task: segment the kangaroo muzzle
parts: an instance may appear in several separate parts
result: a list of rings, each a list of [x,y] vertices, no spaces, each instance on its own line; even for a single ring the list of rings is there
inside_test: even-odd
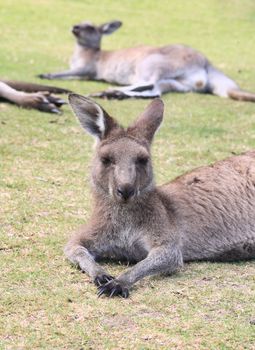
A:
[[[78,25],[74,25],[71,30],[74,35],[78,35],[80,31],[80,26]]]
[[[128,166],[124,164],[124,167],[123,165],[118,167],[116,167],[115,174],[115,189],[117,197],[122,200],[127,201],[135,195],[136,190],[135,186],[136,180],[136,175],[135,166],[129,164]]]
[[[117,196],[126,201],[135,195],[135,190],[133,186],[129,185],[123,185],[117,188]]]

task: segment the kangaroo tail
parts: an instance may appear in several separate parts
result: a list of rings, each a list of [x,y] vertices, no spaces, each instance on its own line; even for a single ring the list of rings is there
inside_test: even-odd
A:
[[[207,69],[208,75],[208,91],[213,94],[221,97],[230,98],[234,100],[245,101],[255,102],[255,94],[250,92],[247,92],[239,88],[239,87],[235,81],[234,81],[212,65],[208,65]]]
[[[60,94],[73,92],[71,90],[65,89],[53,86],[44,85],[32,83],[24,82],[9,80],[0,80],[5,83],[11,87],[19,91],[30,92],[37,92],[44,91],[46,92]]]
[[[229,91],[228,90],[228,95],[230,99],[241,101],[246,101],[255,102],[255,93],[247,92],[242,90],[234,89]]]

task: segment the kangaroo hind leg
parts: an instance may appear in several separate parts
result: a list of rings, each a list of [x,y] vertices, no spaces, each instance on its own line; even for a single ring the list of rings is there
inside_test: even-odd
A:
[[[88,96],[94,97],[110,99],[116,99],[120,100],[130,98],[153,98],[158,97],[162,94],[158,90],[154,84],[145,83],[136,84],[122,87],[118,87],[110,88],[106,90],[99,92],[91,94]]]
[[[211,260],[222,262],[232,262],[240,260],[250,260],[255,258],[255,239],[242,243],[237,244],[239,245],[235,245],[229,249],[222,253],[221,253],[213,259]]]
[[[191,91],[190,87],[186,86],[180,82],[174,79],[163,79],[153,84],[145,83],[136,84],[128,86],[112,88],[101,92],[91,94],[90,96],[95,97],[111,99],[117,99],[122,100],[120,99],[135,98],[153,98],[160,97],[163,93],[170,92],[182,92],[182,93]]]

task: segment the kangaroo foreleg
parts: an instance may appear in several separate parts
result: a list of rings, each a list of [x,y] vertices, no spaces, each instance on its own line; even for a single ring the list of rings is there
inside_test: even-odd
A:
[[[1,82],[6,84],[10,87],[16,90],[25,92],[30,93],[41,92],[45,92],[59,94],[65,94],[73,92],[70,90],[54,86],[44,85],[28,82],[19,81],[13,80],[1,80]]]
[[[78,243],[71,241],[65,246],[65,254],[68,259],[74,264],[79,266],[81,270],[87,273],[91,278],[96,285],[99,286],[108,282],[114,278],[106,272],[100,265],[95,262],[94,256],[90,253],[88,249]]]
[[[129,290],[131,286],[139,280],[146,276],[157,274],[159,273],[170,274],[174,273],[177,269],[181,267],[183,263],[182,255],[180,249],[175,245],[169,245],[171,246],[154,248],[148,255],[146,258],[138,263],[132,268],[120,275],[118,278],[114,279],[99,287],[99,296],[105,294],[110,297],[119,295],[126,298],[129,294]]]
[[[85,71],[81,69],[73,69],[65,71],[54,73],[39,74],[38,77],[42,79],[47,79],[51,80],[56,79],[74,79],[72,78],[79,79],[86,79],[86,75],[87,76]]]

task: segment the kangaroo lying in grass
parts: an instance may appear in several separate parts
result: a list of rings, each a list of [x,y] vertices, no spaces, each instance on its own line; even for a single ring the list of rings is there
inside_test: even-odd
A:
[[[219,70],[213,66],[205,56],[194,49],[184,45],[171,45],[160,47],[141,46],[111,51],[107,51],[101,50],[101,39],[103,35],[111,34],[123,24],[119,21],[113,21],[98,26],[85,22],[74,26],[72,31],[77,41],[76,47],[70,63],[70,69],[63,72],[55,73],[41,74],[40,77],[47,79],[66,79],[71,78],[93,80],[102,80],[119,85],[124,85],[124,87],[118,87],[90,95],[97,97],[114,98],[121,99],[130,97],[151,98],[159,96],[167,92],[192,92],[208,93],[223,97],[228,97],[237,100],[250,101],[255,102],[255,94],[241,90],[236,83]]]
[[[198,168],[166,184],[156,187],[154,182],[150,148],[153,137],[163,118],[163,102],[159,99],[155,99],[132,125],[125,130],[97,104],[91,100],[80,95],[70,94],[69,101],[83,128],[97,139],[97,146],[92,168],[92,179],[94,199],[94,209],[89,223],[81,228],[70,240],[65,248],[65,253],[71,262],[77,265],[90,276],[97,286],[99,295],[128,297],[129,291],[133,284],[145,276],[162,273],[171,274],[181,267],[184,262],[201,260],[218,261],[232,261],[255,258],[255,150],[217,162],[212,165]],[[105,258],[130,261],[136,264],[116,278],[108,274],[96,261]]]
[[[68,90],[56,87],[15,81],[0,80],[0,99],[16,104],[21,107],[37,109],[44,112],[61,113],[59,107],[66,103],[66,102],[58,97],[51,95],[51,93],[55,93],[59,94],[71,92]]]

